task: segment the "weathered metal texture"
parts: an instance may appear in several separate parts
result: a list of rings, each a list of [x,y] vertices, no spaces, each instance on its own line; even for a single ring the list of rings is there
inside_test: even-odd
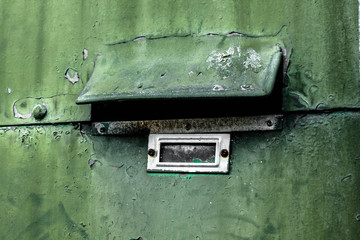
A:
[[[99,122],[92,123],[93,133],[95,135],[133,135],[138,134],[161,133],[212,133],[250,131],[261,131],[278,130],[282,129],[282,115],[267,115],[263,116],[252,116],[236,117],[187,119],[152,120],[136,121]]]
[[[91,136],[91,125],[82,130],[71,125],[0,128],[0,149],[1,161],[0,176],[1,202],[0,239],[101,239],[105,236],[110,239],[135,239],[141,236],[144,240],[153,239],[252,239],[357,239],[360,234],[359,198],[360,194],[360,131],[360,113],[343,112],[330,114],[302,115],[293,115],[285,118],[283,131],[237,133],[232,136],[230,158],[232,163],[229,175],[209,175],[149,174],[146,171],[148,142],[147,136],[129,137]]]
[[[90,106],[76,106],[75,101],[85,84],[83,80],[71,83],[64,73],[68,72],[68,77],[73,78],[77,76],[86,79],[86,72],[82,71],[86,65],[82,55],[85,42],[85,37],[81,33],[82,16],[74,13],[74,5],[62,1],[56,2],[18,1],[14,2],[8,1],[0,1],[0,7],[1,11],[0,32],[0,125],[12,125],[42,123],[67,122],[85,120],[90,120]],[[47,115],[42,119],[35,119],[33,109],[39,103],[47,106]]]
[[[247,0],[237,1],[194,1],[190,0],[170,1],[166,4],[155,1],[112,1],[104,2],[90,1],[59,1],[49,2],[1,1],[0,48],[0,103],[0,125],[11,125],[39,123],[31,114],[34,105],[41,101],[48,106],[48,114],[40,123],[59,122],[86,121],[90,119],[90,106],[77,106],[74,102],[86,84],[93,70],[96,56],[101,55],[108,46],[129,42],[135,39],[144,38],[149,39],[178,37],[179,44],[189,38],[210,35],[224,35],[234,32],[248,39],[276,38],[284,43],[284,67],[288,69],[284,92],[284,110],[327,109],[345,107],[359,107],[358,38],[358,1],[307,1],[299,3],[295,0],[282,0],[259,2]],[[27,102],[21,106],[18,105],[19,101]]]
[[[0,187],[1,191],[0,198],[0,239],[14,240],[43,239],[92,239],[87,232],[89,225],[89,214],[87,210],[90,193],[91,172],[87,162],[91,158],[92,144],[77,124],[70,125],[46,126],[30,126],[6,127],[0,128]]]
[[[280,43],[275,39],[248,39],[238,34],[223,35],[225,36],[173,37],[154,39],[137,39],[110,47],[97,59],[94,71],[89,81],[78,99],[76,103],[87,103],[113,101],[133,99],[196,98],[237,97],[260,97],[270,95],[274,87],[278,69],[281,61]]]
[[[147,136],[92,136],[90,124],[87,131],[80,131],[77,125],[10,126],[0,128],[0,205],[0,239],[126,239],[142,237],[148,239],[358,239],[360,214],[359,210],[360,134],[360,113],[355,112],[339,112],[331,114],[287,115],[283,130],[257,133],[236,133],[231,142],[231,172],[227,175],[206,175],[146,174]],[[253,1],[195,1],[191,0],[157,1],[68,1],[0,1],[0,125],[9,125],[88,121],[90,117],[90,106],[75,106],[75,101],[91,76],[97,56],[110,47],[140,38],[153,39],[176,37],[180,39],[209,35],[224,35],[233,32],[249,39],[277,38],[283,42],[283,67],[285,71],[283,105],[284,111],[330,109],[359,107],[358,1],[299,1],[295,0]],[[37,120],[33,111],[39,105],[46,107],[46,116]]]
[[[89,206],[91,213],[91,226],[95,221],[97,228],[89,228],[89,236],[105,236],[127,239],[141,237],[145,240],[150,239],[317,239],[357,239],[360,233],[359,223],[360,167],[360,132],[353,129],[360,129],[360,113],[336,113],[313,115],[295,115],[285,118],[284,130],[258,133],[241,133],[234,135],[231,144],[231,169],[229,175],[202,175],[152,174],[146,173],[147,137],[123,137],[95,136],[91,137],[95,149],[93,158],[98,160],[93,167],[91,180],[93,194]],[[123,166],[118,168],[109,165]]]

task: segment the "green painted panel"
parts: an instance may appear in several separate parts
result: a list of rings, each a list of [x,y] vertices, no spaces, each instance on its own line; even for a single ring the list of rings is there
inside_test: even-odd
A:
[[[359,90],[359,50],[358,11],[359,7],[357,1],[333,1],[308,1],[293,5],[287,9],[289,17],[289,26],[286,31],[289,37],[289,46],[292,50],[291,59],[291,63],[288,72],[289,79],[284,92],[284,110],[330,109],[328,108],[355,107],[359,107],[360,103]]]
[[[41,126],[0,128],[0,187],[1,191],[0,198],[0,239],[17,239],[21,240],[36,239],[90,239],[86,229],[90,227],[88,219],[88,201],[90,190],[91,174],[87,163],[92,150],[91,145],[86,136],[81,133],[78,125],[62,125],[60,126]]]
[[[1,1],[0,6],[1,11],[0,32],[0,54],[1,58],[0,65],[0,125],[11,125],[35,123],[60,122],[66,122],[80,120],[88,120],[90,116],[90,106],[77,106],[74,101],[85,85],[82,79],[73,84],[65,77],[66,69],[71,68],[70,77],[75,77],[76,72],[79,76],[84,77],[82,69],[85,64],[82,55],[84,39],[79,29],[79,25],[73,23],[81,23],[81,16],[74,13],[74,6],[63,1],[48,1],[44,2],[34,1]],[[48,107],[48,113],[43,120],[39,121],[31,116],[33,108],[40,102]]]
[[[284,110],[325,109],[347,107],[359,107],[358,20],[358,1],[306,1],[300,2],[295,0],[257,1],[244,0],[238,1],[198,1],[188,0],[160,2],[143,0],[129,1],[61,1],[1,1],[0,42],[0,103],[0,125],[7,125],[77,121],[86,121],[90,119],[90,106],[76,106],[75,101],[84,87],[92,73],[96,56],[103,53],[105,46],[131,41],[140,37],[150,38],[184,37],[188,36],[195,37],[217,34],[224,35],[235,32],[241,34],[246,38],[276,37],[284,43],[285,69],[290,59],[284,92]],[[48,115],[40,122],[30,116],[36,102],[42,102],[48,106]],[[26,105],[18,106],[19,101],[27,101]]]
[[[0,149],[1,161],[0,176],[1,202],[0,239],[126,239],[142,237],[146,239],[357,239],[360,233],[359,223],[360,171],[360,131],[360,113],[348,112],[331,114],[286,116],[283,130],[263,133],[232,134],[230,174],[210,175],[148,174],[146,170],[147,152],[147,136],[129,137],[89,136],[90,126],[82,126],[82,131],[75,125],[14,127],[0,128]]]

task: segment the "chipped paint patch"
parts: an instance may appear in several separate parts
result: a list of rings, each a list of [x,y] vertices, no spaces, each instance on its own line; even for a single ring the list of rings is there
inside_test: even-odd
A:
[[[88,56],[88,50],[84,48],[83,51],[83,60],[86,60]]]
[[[66,78],[73,84],[74,84],[79,81],[79,79],[78,72],[71,68],[68,68],[65,73],[65,78]]]
[[[245,52],[245,54],[242,54],[241,46],[230,46],[227,50],[220,52],[213,50],[209,55],[206,61],[208,64],[208,69],[214,68],[218,71],[222,72],[224,76],[222,77],[225,79],[230,75],[233,70],[231,69],[234,65],[241,71],[251,70],[256,73],[260,72],[262,68],[262,60],[261,55],[252,48],[248,48]]]
[[[224,87],[218,84],[215,84],[212,90],[215,91],[223,91],[224,89]]]
[[[246,69],[252,69],[256,71],[262,67],[261,61],[261,57],[259,53],[258,53],[253,49],[251,48],[247,50],[245,55],[246,57],[246,59],[243,63]]]
[[[240,89],[244,91],[249,90],[254,90],[254,86],[250,84],[244,84],[240,86]]]
[[[16,107],[15,103],[13,106],[14,117],[16,118],[27,119],[31,117],[32,116],[32,112],[31,112],[27,114],[20,114]]]
[[[230,67],[232,66],[234,54],[235,54],[236,51],[237,55],[234,56],[241,56],[241,51],[237,51],[240,50],[240,47],[234,47],[232,46],[223,52],[217,52],[216,50],[212,51],[206,61],[207,62],[209,63],[208,69],[215,67],[217,69],[226,70]]]

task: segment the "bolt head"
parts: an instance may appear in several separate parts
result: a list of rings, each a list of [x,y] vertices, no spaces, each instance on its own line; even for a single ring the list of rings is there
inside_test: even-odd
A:
[[[230,152],[226,149],[222,149],[220,153],[220,155],[224,158],[228,157],[229,153]]]
[[[273,124],[271,120],[267,120],[266,122],[267,126],[271,127]]]
[[[155,151],[154,149],[148,149],[148,155],[152,157],[154,157],[156,152]]]
[[[107,129],[103,126],[99,128],[100,133],[104,133],[106,130]]]
[[[45,104],[41,103],[39,103],[34,106],[36,107],[34,107],[32,112],[33,116],[36,120],[40,120],[44,118],[45,117],[47,113],[47,109]]]

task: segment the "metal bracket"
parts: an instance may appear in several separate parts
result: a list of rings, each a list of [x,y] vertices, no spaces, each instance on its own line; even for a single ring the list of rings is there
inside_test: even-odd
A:
[[[282,123],[283,115],[264,115],[262,116],[253,116],[233,117],[215,118],[181,119],[159,120],[129,121],[101,122],[97,122],[93,123],[92,128],[93,135],[143,135],[161,133],[169,133],[173,134],[186,133],[224,133],[248,131],[261,131],[282,130]]]

